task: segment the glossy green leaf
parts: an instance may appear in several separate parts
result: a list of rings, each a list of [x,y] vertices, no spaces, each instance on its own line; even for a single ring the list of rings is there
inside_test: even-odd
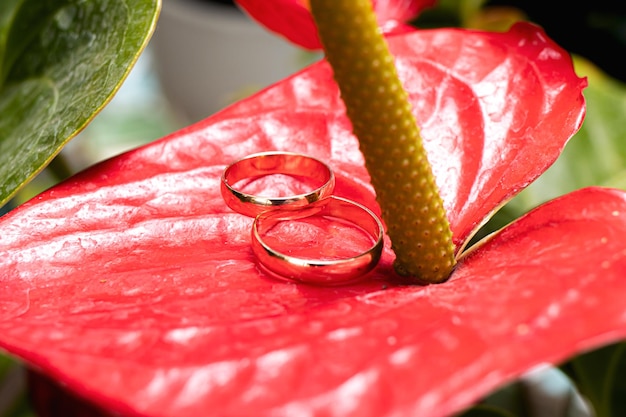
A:
[[[145,46],[153,31],[160,7],[160,0],[2,0],[0,7],[0,206],[4,203],[22,186],[45,167],[64,145],[90,121],[114,95]]]

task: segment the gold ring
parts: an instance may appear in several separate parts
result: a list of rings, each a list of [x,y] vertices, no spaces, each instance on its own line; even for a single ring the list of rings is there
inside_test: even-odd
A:
[[[268,211],[260,214],[255,218],[252,228],[252,249],[262,267],[279,276],[293,281],[324,285],[338,285],[353,282],[360,278],[375,267],[380,259],[383,247],[384,228],[380,220],[373,212],[361,204],[340,197],[332,196],[319,201],[314,205],[308,206],[298,210],[280,210]],[[281,223],[294,221],[314,216],[326,217],[363,230],[371,239],[371,246],[361,253],[346,258],[334,259],[312,259],[293,256],[272,248],[267,242],[268,232]]]
[[[334,189],[335,177],[329,166],[321,161],[312,157],[300,154],[288,152],[273,151],[253,154],[232,163],[224,170],[221,180],[221,192],[224,200],[229,207],[237,212],[251,217],[255,217],[263,212],[277,208],[288,209],[300,208],[316,202],[331,195]],[[249,194],[236,188],[238,182],[245,180],[251,180],[272,174],[282,174],[312,180],[314,189],[307,193],[286,196],[274,197]]]

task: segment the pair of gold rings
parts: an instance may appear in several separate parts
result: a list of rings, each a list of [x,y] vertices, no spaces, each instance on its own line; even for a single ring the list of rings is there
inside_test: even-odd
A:
[[[273,151],[250,155],[227,166],[222,175],[221,182],[221,194],[226,204],[234,211],[254,218],[251,235],[252,250],[261,266],[282,278],[300,282],[327,285],[337,285],[353,282],[362,277],[376,266],[382,253],[384,230],[380,220],[371,210],[356,202],[333,195],[335,180],[334,173],[328,165],[317,159],[306,155],[288,152]],[[289,254],[274,248],[269,244],[272,230],[286,222],[292,222],[315,217],[320,217],[345,224],[365,232],[372,244],[361,253],[348,257],[311,259]],[[301,194],[274,197],[245,193],[245,183],[276,174],[294,177],[303,181],[309,188]]]

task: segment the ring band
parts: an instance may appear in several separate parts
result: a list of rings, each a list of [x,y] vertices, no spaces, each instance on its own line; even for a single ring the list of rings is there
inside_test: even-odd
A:
[[[327,197],[332,194],[335,183],[334,174],[328,165],[317,159],[301,154],[277,151],[252,154],[229,165],[223,172],[221,182],[221,192],[224,200],[229,207],[237,212],[251,217],[255,217],[263,212],[278,208],[291,209],[304,207]],[[280,197],[268,197],[249,194],[235,189],[234,185],[238,182],[245,179],[253,179],[272,174],[280,174],[310,178],[315,182],[315,189],[307,193]]]
[[[358,203],[339,197],[331,196],[311,206],[296,211],[288,210],[277,210],[264,212],[256,217],[252,226],[252,249],[261,265],[270,271],[282,277],[301,282],[325,285],[337,285],[352,282],[370,271],[377,265],[382,253],[384,231],[382,223],[372,211]],[[372,239],[373,243],[370,248],[356,256],[340,259],[322,260],[298,258],[278,251],[269,246],[264,240],[264,236],[275,226],[281,222],[307,218],[313,216],[326,216],[341,219],[365,231]]]

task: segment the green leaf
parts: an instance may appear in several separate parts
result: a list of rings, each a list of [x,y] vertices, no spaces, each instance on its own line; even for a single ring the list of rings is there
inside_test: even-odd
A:
[[[563,366],[564,371],[569,375],[577,386],[579,390],[592,404],[598,416],[607,416],[607,407],[606,400],[608,397],[607,387],[609,379],[607,376],[609,372],[611,359],[615,352],[617,345],[611,345],[577,356]]]
[[[626,85],[606,75],[591,63],[581,58],[575,58],[575,64],[578,75],[587,77],[589,84],[584,93],[587,104],[587,113],[581,129],[570,141],[557,161],[538,179],[507,204],[510,214],[504,221],[509,220],[548,200],[586,186],[598,185],[626,189],[626,113]]]
[[[114,95],[143,50],[154,29],[160,6],[160,0],[2,0],[0,7],[0,206],[4,203],[46,166],[68,141],[84,128]]]
[[[626,415],[626,380],[623,378],[626,373],[626,343],[620,343],[616,348],[610,367],[608,391],[610,396],[609,402],[610,416],[622,416]]]
[[[580,391],[589,401],[593,406],[598,417],[616,417],[626,415],[626,382],[623,377],[626,372],[626,342],[620,342],[579,355],[563,365],[563,369],[575,383]]]
[[[459,416],[460,417],[514,417],[514,415],[507,411],[499,408],[487,405],[479,405],[470,409]]]
[[[10,357],[0,353],[0,417],[35,417],[27,397],[25,370],[21,364]]]
[[[497,416],[524,417],[539,416],[562,417],[581,417],[593,415],[588,404],[570,378],[560,369],[549,365],[531,371],[525,374],[519,379],[493,392],[472,408],[457,417],[486,417]]]
[[[514,382],[503,387],[492,393],[475,406],[462,413],[459,417],[523,417],[528,415],[526,408],[527,398],[522,384],[518,382]]]

